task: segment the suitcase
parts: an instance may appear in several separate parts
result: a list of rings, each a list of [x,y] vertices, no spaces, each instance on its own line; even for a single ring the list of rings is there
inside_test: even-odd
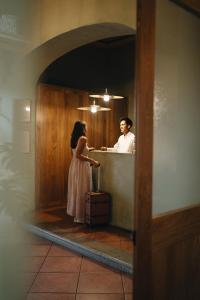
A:
[[[98,225],[104,225],[109,223],[111,219],[111,197],[109,193],[104,192],[100,191],[100,168],[99,166],[97,173],[98,183],[96,192],[88,192],[86,195],[86,223],[91,226]]]

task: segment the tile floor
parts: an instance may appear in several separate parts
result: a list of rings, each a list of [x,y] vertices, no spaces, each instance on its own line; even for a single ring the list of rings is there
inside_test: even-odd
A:
[[[95,262],[78,254],[44,239],[32,235],[28,247],[28,255],[25,260],[25,282],[27,294],[26,300],[129,300],[133,299],[133,286],[132,277]]]
[[[78,224],[73,222],[73,218],[66,215],[66,207],[58,207],[44,210],[36,211],[32,217],[31,215],[31,223],[41,228],[49,231],[57,235],[67,239],[75,242],[91,249],[94,249],[118,259],[123,261],[131,265],[133,256],[133,242],[131,239],[131,232],[117,228],[109,225],[96,227],[91,228],[84,224]]]

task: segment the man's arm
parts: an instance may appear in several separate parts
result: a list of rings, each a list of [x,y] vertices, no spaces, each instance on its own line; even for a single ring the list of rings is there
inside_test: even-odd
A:
[[[101,147],[102,152],[103,151],[114,152],[118,150],[119,146],[119,138],[117,142],[113,147]]]

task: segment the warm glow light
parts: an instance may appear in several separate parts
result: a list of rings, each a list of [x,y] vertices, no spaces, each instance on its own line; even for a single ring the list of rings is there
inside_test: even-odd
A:
[[[92,105],[90,106],[90,110],[92,113],[96,113],[97,111],[97,105]]]
[[[104,101],[107,102],[110,100],[110,96],[107,94],[106,93],[103,97]]]
[[[106,87],[105,92],[103,95],[99,94],[90,94],[89,97],[94,98],[98,98],[96,99],[100,98],[104,100],[106,102],[108,102],[112,99],[123,99],[124,97],[125,96],[121,96],[113,95],[109,94],[107,89]]]
[[[112,109],[105,107],[101,107],[101,106],[96,104],[94,99],[93,103],[94,104],[92,104],[88,107],[79,107],[77,108],[78,110],[89,111],[92,113],[95,113],[99,111],[109,111]]]
[[[25,109],[25,111],[30,112],[30,106],[26,106]]]

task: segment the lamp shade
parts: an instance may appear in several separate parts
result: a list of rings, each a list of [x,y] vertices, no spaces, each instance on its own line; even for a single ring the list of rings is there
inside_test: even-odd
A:
[[[101,106],[96,104],[95,101],[94,99],[93,104],[89,105],[91,106],[85,107],[79,107],[77,108],[78,110],[89,111],[93,113],[95,113],[101,111],[108,111],[112,110],[110,108],[102,107]]]
[[[122,99],[125,97],[117,95],[112,95],[108,93],[107,89],[106,87],[105,92],[104,94],[90,94],[89,96],[93,98],[100,98],[104,100],[106,102],[107,102],[112,99]]]

